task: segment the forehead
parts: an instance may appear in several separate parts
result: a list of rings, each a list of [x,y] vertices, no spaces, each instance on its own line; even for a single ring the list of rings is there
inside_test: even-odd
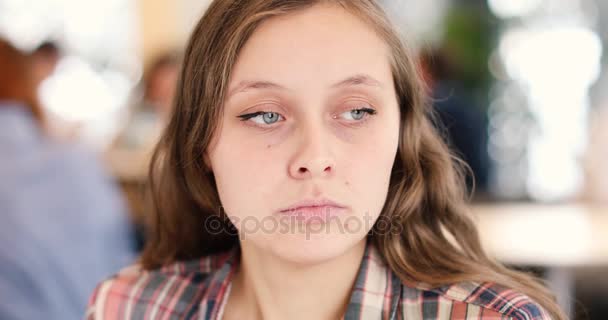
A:
[[[332,5],[321,4],[303,10],[265,20],[254,32],[241,51],[233,71],[232,82],[262,79],[279,83],[289,87],[297,86],[302,79],[315,79],[315,84],[325,85],[355,74],[368,74],[377,79],[386,80],[390,75],[388,49],[385,43],[376,33],[371,25],[340,7]]]

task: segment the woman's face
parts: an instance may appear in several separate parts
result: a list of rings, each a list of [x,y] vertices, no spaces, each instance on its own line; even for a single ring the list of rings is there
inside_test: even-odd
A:
[[[343,254],[364,238],[377,218],[386,200],[391,170],[397,152],[399,128],[399,110],[390,68],[388,47],[363,20],[338,7],[327,5],[318,5],[305,10],[268,20],[257,29],[241,51],[232,75],[221,124],[208,151],[208,160],[214,174],[223,209],[238,230],[243,248],[249,246],[296,263],[315,263]],[[301,201],[328,199],[342,206],[281,212]]]

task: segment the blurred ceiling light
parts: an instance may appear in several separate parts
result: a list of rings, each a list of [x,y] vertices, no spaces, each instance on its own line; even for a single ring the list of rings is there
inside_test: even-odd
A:
[[[62,59],[53,75],[42,84],[40,91],[41,98],[47,108],[62,119],[75,122],[85,122],[104,117],[108,114],[114,112],[125,103],[131,88],[131,83],[127,78],[116,72],[106,73],[101,75],[97,72],[85,61],[73,56]]]
[[[15,46],[25,51],[33,50],[42,42],[48,40],[54,40],[70,52],[84,56],[91,61],[117,63],[125,65],[124,60],[132,61],[138,50],[136,39],[135,20],[136,5],[133,1],[125,0],[86,1],[76,0],[0,0],[0,36],[6,38]]]
[[[602,49],[601,38],[592,30],[577,26],[547,26],[534,29],[515,29],[506,33],[500,41],[500,54],[510,76],[518,80],[534,85],[549,86],[553,89],[558,85],[565,83],[577,86],[587,87],[596,80],[600,73],[599,65]]]
[[[43,1],[33,0],[29,1],[15,0],[0,0],[0,36],[8,40],[16,47],[24,51],[30,51],[34,49],[43,41],[53,36],[53,32],[57,30],[60,24],[56,14],[57,9],[51,1]]]
[[[530,13],[536,9],[542,2],[542,0],[488,0],[488,4],[492,12],[499,17],[504,18],[509,18],[513,17],[524,16]]]

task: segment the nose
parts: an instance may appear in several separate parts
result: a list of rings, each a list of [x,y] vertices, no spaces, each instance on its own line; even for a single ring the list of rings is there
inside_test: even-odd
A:
[[[310,126],[307,128],[301,128],[299,138],[299,142],[296,148],[296,151],[289,166],[289,173],[295,179],[303,179],[326,178],[334,174],[335,170],[335,161],[330,144],[330,138],[320,126]]]

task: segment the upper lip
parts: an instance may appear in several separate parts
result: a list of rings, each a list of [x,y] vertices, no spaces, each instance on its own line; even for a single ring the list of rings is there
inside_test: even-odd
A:
[[[308,207],[316,207],[329,206],[341,208],[345,208],[345,206],[338,203],[330,199],[326,198],[319,198],[315,199],[306,199],[295,203],[288,207],[280,210],[282,212],[290,211],[292,210],[296,210]]]

